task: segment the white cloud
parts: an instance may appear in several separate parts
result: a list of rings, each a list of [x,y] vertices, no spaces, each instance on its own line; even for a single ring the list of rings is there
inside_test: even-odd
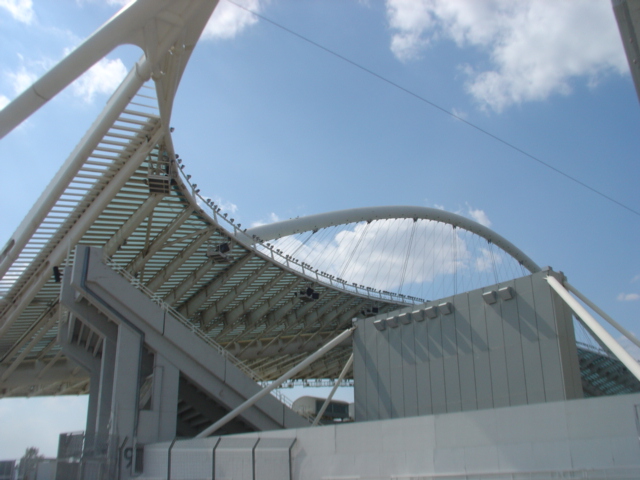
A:
[[[0,7],[8,11],[15,20],[27,24],[31,24],[34,19],[33,0],[0,0]]]
[[[250,12],[227,1],[221,0],[215,9],[213,15],[204,29],[202,37],[206,39],[216,38],[227,39],[234,37],[248,27],[258,22],[258,18]],[[238,4],[254,12],[259,13],[261,9],[261,0],[237,0]]]
[[[270,212],[268,220],[259,220],[251,224],[251,228],[277,222],[281,220],[279,216],[273,212]]]
[[[478,223],[486,227],[490,227],[492,224],[487,215],[483,210],[479,209],[474,209],[467,204],[468,210],[468,214]]]
[[[467,90],[481,106],[499,112],[512,105],[530,101],[543,100],[556,93],[566,94],[571,92],[570,81],[577,77],[587,77],[589,86],[595,85],[603,74],[614,72],[622,73],[628,69],[610,2],[593,0],[579,2],[547,0],[417,0],[387,0],[387,13],[392,31],[391,50],[402,61],[414,60],[429,45],[443,38],[452,40],[460,47],[472,47],[488,55],[491,67],[487,68],[484,64],[460,66],[468,77]]]
[[[620,293],[617,297],[618,302],[619,301],[635,301],[640,300],[640,294],[634,293]]]
[[[458,109],[454,107],[451,111],[458,119],[466,120],[468,117],[468,113]]]
[[[493,254],[490,250],[486,248],[482,248],[480,251],[480,255],[475,257],[474,262],[475,267],[477,271],[482,272],[486,272],[490,271],[498,265],[502,263],[502,257]]]
[[[15,72],[6,72],[6,75],[12,85],[15,94],[17,95],[21,93],[33,84],[38,78],[37,74],[29,70],[23,65]]]
[[[0,95],[0,110],[4,108],[10,102],[9,98],[1,94]]]
[[[238,206],[231,202],[224,200],[220,197],[213,197],[212,199],[217,206],[221,208],[221,213],[225,213],[234,214],[238,211]]]
[[[92,102],[96,94],[109,94],[113,92],[121,82],[128,72],[123,62],[118,58],[112,60],[104,58],[86,72],[72,84],[72,90],[75,95],[81,98],[88,103]]]

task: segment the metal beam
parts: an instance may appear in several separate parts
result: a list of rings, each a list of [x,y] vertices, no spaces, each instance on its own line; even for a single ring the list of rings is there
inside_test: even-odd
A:
[[[295,337],[286,346],[282,343],[277,342],[269,344],[268,346],[263,346],[261,342],[253,342],[248,346],[243,349],[241,353],[234,355],[241,360],[254,360],[260,358],[267,358],[313,351],[317,349],[321,343],[325,341],[327,337],[335,332],[324,332],[319,335],[323,337],[311,342],[309,333],[303,336]],[[350,344],[346,344],[342,346],[350,346]]]
[[[225,271],[220,274],[206,285],[179,307],[178,311],[187,318],[192,317],[207,300],[212,295],[245,266],[252,258],[256,258],[253,253],[247,253],[246,255],[235,262]]]
[[[270,309],[274,307],[287,295],[297,288],[303,280],[302,278],[296,277],[293,282],[285,286],[275,295],[267,300],[255,310],[247,315],[247,324],[254,324],[260,320]],[[291,302],[293,307],[298,300],[295,298]]]
[[[149,259],[165,246],[168,241],[175,233],[189,218],[194,211],[193,207],[187,207],[176,217],[156,236],[148,247],[139,252],[133,260],[129,264],[127,270],[134,274],[142,270]]]
[[[225,314],[225,319],[226,325],[218,336],[221,338],[234,328],[242,317],[247,314],[254,304],[265,296],[265,292],[270,290],[285,276],[287,272],[281,271],[269,282],[261,286],[252,294],[244,300],[241,300],[235,308]]]
[[[29,343],[0,377],[0,383],[4,383],[7,379],[16,369],[31,351],[41,340],[45,336],[58,320],[57,316],[52,314],[37,334],[33,337]]]
[[[201,321],[207,331],[212,328],[211,322],[223,312],[243,291],[254,283],[268,268],[272,267],[271,262],[265,262],[265,263],[243,280],[237,285],[231,288],[229,292],[216,302],[214,303],[203,312],[201,316]]]
[[[128,238],[138,227],[154,210],[164,197],[159,194],[151,194],[126,221],[122,225],[114,235],[107,242],[103,248],[104,255],[107,257],[111,257],[122,245]]]
[[[311,426],[317,426],[333,397],[343,379],[350,369],[353,363],[354,357],[352,352],[348,360],[335,383],[329,395],[326,399],[316,417]]]
[[[164,297],[163,301],[169,305],[173,306],[194,286],[198,283],[215,264],[214,259],[208,258],[203,264],[198,267],[196,271],[187,276],[182,282],[173,289]]]
[[[567,289],[574,294],[591,308],[603,318],[607,321],[630,341],[640,348],[640,341],[630,332],[617,322],[580,292],[567,281],[565,279],[564,285]]]
[[[289,315],[283,320],[289,325],[291,325],[295,322],[299,321],[300,317],[297,315],[304,315],[315,306],[313,302],[308,302],[300,308]],[[293,334],[286,328],[285,328],[269,341],[265,348],[271,346],[274,342],[279,341],[282,336]],[[334,298],[328,300],[326,304],[321,307],[325,311],[333,306],[342,296],[341,294],[337,294]],[[293,336],[297,336],[300,332],[295,332]],[[301,302],[297,298],[296,301]]]
[[[286,285],[275,295],[265,300],[264,303],[255,310],[247,314],[245,322],[246,326],[245,330],[234,338],[234,342],[238,342],[251,333],[262,324],[260,321],[264,316],[268,310],[276,305],[286,296],[299,285],[302,280],[301,278],[297,278],[290,284]],[[269,326],[263,333],[271,330],[275,326]],[[293,298],[292,302],[298,300]]]
[[[11,349],[7,352],[5,354],[0,362],[0,365],[6,365],[33,336],[47,320],[50,315],[57,315],[59,310],[59,302],[57,301],[40,315],[40,316],[26,332],[22,336],[19,341],[15,343]]]
[[[352,320],[357,313],[361,310],[363,303],[361,302],[344,312],[338,315],[336,329],[338,330],[344,327],[346,323],[351,323]],[[312,341],[315,337],[321,333],[323,328],[325,327],[335,319],[328,317],[326,317],[320,321],[322,322],[316,332],[312,333],[310,337],[307,341],[308,342]]]
[[[546,279],[549,284],[567,304],[573,311],[579,319],[606,347],[610,351],[617,357],[638,380],[640,380],[640,365],[587,311],[564,287],[557,279],[552,276],[547,276]]]
[[[206,229],[200,236],[189,244],[186,248],[182,250],[162,269],[157,273],[147,285],[147,287],[150,291],[154,292],[160,288],[186,261],[190,259],[209,238],[211,234],[211,229]]]

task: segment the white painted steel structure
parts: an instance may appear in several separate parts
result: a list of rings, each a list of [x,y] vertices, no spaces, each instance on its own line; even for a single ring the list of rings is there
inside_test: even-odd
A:
[[[428,219],[470,231],[504,250],[532,273],[540,270],[539,266],[507,240],[485,227],[455,214],[419,207],[380,207],[332,212],[244,230],[227,218],[213,202],[203,199],[183,174],[172,142],[170,123],[173,100],[190,55],[217,2],[210,0],[139,0],[124,9],[26,91],[0,112],[0,139],[118,45],[137,44],[143,54],[0,253],[0,397],[88,393],[92,386],[90,375],[61,350],[59,340],[90,365],[110,356],[110,336],[71,316],[60,300],[60,275],[70,275],[74,249],[79,244],[102,248],[105,263],[146,295],[209,348],[232,353],[234,365],[254,379],[335,378],[348,370],[353,347],[342,341],[349,336],[353,318],[374,310],[383,315],[415,302],[402,296],[339,282],[264,245],[266,240],[341,224],[397,218]],[[306,434],[312,445],[336,447],[335,439],[346,438],[350,448],[343,474],[366,472],[359,440],[376,455],[383,453],[376,437],[381,430],[372,423],[336,430],[310,429],[313,433],[295,432],[302,446]],[[421,430],[408,429],[416,440],[432,440],[433,425],[461,420],[473,422],[484,415],[503,424],[501,415],[477,413],[455,417],[420,417]],[[573,299],[565,298],[593,333],[640,378],[637,367]],[[565,469],[571,473],[604,467],[590,456],[597,448],[584,448],[563,430],[560,447],[585,453],[585,467]],[[567,422],[563,408],[553,404],[520,410],[523,427],[534,430],[540,426],[522,417],[545,409]],[[331,338],[331,353],[299,363]],[[196,402],[198,393],[176,374],[173,378]],[[628,430],[614,439],[626,448],[635,433]],[[331,476],[329,456],[313,453],[325,462],[318,471]],[[134,409],[138,408],[135,387],[127,385]],[[382,454],[373,461],[379,474],[385,468]],[[491,464],[495,472],[510,474],[497,460]],[[630,402],[613,400],[590,405],[626,405]],[[293,440],[280,436],[287,446],[278,446],[290,453]],[[172,443],[157,450],[171,458]],[[619,423],[629,419],[628,413],[610,416]],[[414,449],[411,458],[418,464],[424,455]],[[501,438],[492,444],[509,449],[509,442]],[[232,438],[219,448],[233,451]],[[315,442],[327,431],[333,440]],[[458,441],[457,452],[473,447]],[[252,447],[243,451],[254,452],[259,442],[253,436]],[[549,468],[563,468],[567,456]],[[314,297],[299,295],[313,286]],[[303,455],[297,455],[295,465],[305,465]],[[483,452],[474,450],[473,459],[483,459]],[[421,472],[445,472],[426,466]],[[613,443],[605,451],[616,456]],[[584,410],[584,403],[566,410]],[[405,422],[386,423],[391,429]],[[588,434],[601,441],[592,427]],[[157,464],[167,467],[166,456]],[[625,450],[636,454],[638,446]],[[127,424],[137,429],[136,419]],[[554,285],[559,294],[565,287]]]
[[[0,137],[5,135],[114,48],[122,44],[135,44],[145,53],[112,96],[107,105],[0,252],[0,396],[60,394],[88,392],[88,379],[73,363],[69,363],[56,345],[59,285],[53,278],[54,267],[63,272],[67,257],[78,242],[99,247],[141,285],[202,330],[202,334],[223,345],[268,378],[274,379],[337,332],[349,326],[352,317],[374,306],[382,313],[414,300],[334,280],[264,247],[254,236],[263,240],[350,222],[395,218],[427,218],[472,231],[506,251],[531,272],[540,267],[511,243],[486,227],[449,212],[419,207],[380,207],[332,212],[244,230],[227,219],[218,206],[201,198],[183,175],[175,154],[169,126],[173,100],[188,59],[217,2],[198,0],[159,1],[141,0],[129,5],[0,112]],[[301,378],[336,378],[350,354],[349,348],[338,349],[322,362],[301,373]],[[87,350],[99,357],[102,339],[95,334],[83,339]],[[301,302],[296,294],[311,285],[319,295],[318,301]],[[208,256],[210,250],[225,243],[231,248],[223,262]]]
[[[469,230],[500,247],[532,272],[539,266],[507,240],[483,226],[455,214],[418,207],[382,207],[327,213],[246,230],[232,223],[213,202],[202,199],[183,174],[173,146],[170,123],[173,101],[183,72],[200,35],[217,2],[209,0],[139,0],[125,8],[0,112],[0,138],[8,133],[118,45],[134,44],[144,53],[0,252],[0,397],[87,393],[91,385],[86,373],[64,355],[57,344],[59,317],[66,313],[59,303],[60,284],[55,277],[70,264],[74,247],[80,243],[101,248],[110,263],[121,265],[127,276],[190,322],[199,334],[229,350],[268,380],[277,378],[330,338],[350,327],[352,318],[375,306],[382,314],[413,301],[398,295],[337,282],[268,248],[254,238],[268,239],[350,222],[392,218],[426,218]],[[336,378],[352,352],[345,344],[299,373],[297,378]],[[85,328],[74,341],[97,359],[102,355],[104,337]],[[297,294],[312,285],[319,298],[303,302]],[[216,253],[224,244],[229,250],[222,255]]]
[[[201,335],[228,349],[267,379],[275,379],[337,333],[349,327],[354,316],[374,307],[384,312],[415,300],[398,295],[338,282],[255,242],[251,233],[230,222],[217,206],[199,196],[182,172],[175,154],[169,126],[173,99],[188,59],[216,1],[161,1],[139,0],[123,10],[0,112],[2,137],[118,45],[135,44],[145,52],[117,90],[0,253],[0,397],[82,393],[89,391],[89,380],[85,372],[69,361],[57,346],[58,318],[64,311],[58,303],[59,285],[54,278],[54,269],[63,274],[75,246],[80,243],[103,248],[105,256],[138,285],[191,322]],[[345,223],[356,218],[431,218],[474,231],[503,248],[531,270],[538,266],[506,240],[480,225],[455,215],[411,207],[383,207],[370,211],[355,210],[319,215],[284,224],[288,228]],[[298,378],[336,378],[351,353],[346,344],[301,372]],[[97,359],[102,355],[102,336],[82,330],[78,342]],[[297,297],[300,291],[312,286],[319,299],[304,303]],[[224,258],[209,254],[224,243],[230,247]],[[254,231],[269,237],[265,227]]]

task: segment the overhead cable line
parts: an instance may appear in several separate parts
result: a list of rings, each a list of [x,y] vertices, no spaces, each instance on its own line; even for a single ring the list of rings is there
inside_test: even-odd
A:
[[[237,7],[246,11],[282,30],[338,58],[394,87],[469,126],[489,137],[549,169],[590,191],[640,217],[640,212],[593,187],[522,149],[475,124],[461,117],[441,106],[360,64],[302,35],[250,9],[236,3],[232,0],[225,0]]]

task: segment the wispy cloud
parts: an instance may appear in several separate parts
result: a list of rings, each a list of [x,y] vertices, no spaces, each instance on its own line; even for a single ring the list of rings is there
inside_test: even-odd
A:
[[[110,94],[115,90],[127,73],[127,69],[120,58],[113,59],[103,58],[73,83],[70,90],[72,94],[87,103],[91,103],[97,94]],[[16,96],[28,88],[43,74],[50,68],[55,65],[57,61],[51,58],[43,58],[36,60],[28,59],[18,54],[21,64],[16,70],[3,72]],[[68,47],[64,52],[65,56],[73,49]]]
[[[4,95],[0,94],[0,110],[4,108],[10,101],[9,98]]]
[[[618,302],[619,301],[635,301],[640,300],[640,294],[636,293],[620,293],[617,297]]]
[[[0,8],[4,9],[9,12],[14,19],[22,23],[29,24],[33,23],[35,16],[32,0],[0,0]]]
[[[72,88],[74,95],[80,98],[87,103],[91,103],[97,94],[111,94],[121,82],[127,74],[127,69],[120,58],[112,59],[104,58],[96,64],[72,84]]]
[[[468,215],[472,217],[472,219],[484,226],[489,227],[493,224],[488,217],[484,210],[478,209],[473,208],[467,204],[468,211]]]
[[[499,112],[510,106],[525,102],[543,100],[554,94],[567,94],[571,92],[571,80],[577,77],[587,77],[589,85],[595,85],[603,74],[611,72],[624,73],[628,68],[609,2],[595,1],[570,2],[515,0],[387,0],[387,13],[392,34],[391,49],[398,59],[405,61],[417,59],[428,46],[443,39],[453,40],[459,47],[472,47],[486,54],[491,66],[486,68],[485,63],[461,66],[468,79],[466,90],[482,107]]]
[[[12,87],[15,94],[17,95],[21,93],[34,83],[38,76],[33,70],[28,69],[25,65],[21,65],[16,71],[10,71],[4,72],[9,81]]]
[[[259,220],[252,223],[251,226],[252,228],[268,224],[277,222],[281,220],[279,216],[275,213],[271,212],[267,220]]]
[[[224,213],[235,214],[238,210],[238,206],[230,201],[225,200],[220,197],[211,197],[215,204],[221,208],[221,212]]]
[[[244,30],[257,22],[258,18],[250,12],[227,1],[221,0],[215,9],[213,15],[203,31],[203,38],[208,39],[229,39],[234,37]],[[235,2],[249,10],[258,13],[261,11],[264,1],[258,0],[235,0]]]

